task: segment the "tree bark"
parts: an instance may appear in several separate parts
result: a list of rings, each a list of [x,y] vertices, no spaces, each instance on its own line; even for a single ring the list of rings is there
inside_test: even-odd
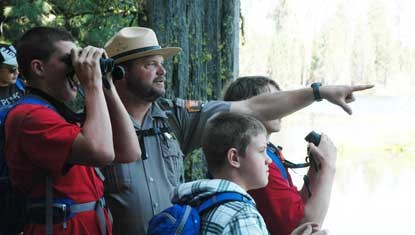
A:
[[[209,100],[220,98],[223,86],[226,82],[234,79],[238,74],[239,15],[240,9],[240,0],[146,0],[145,9],[147,22],[139,20],[139,24],[150,27],[156,32],[159,42],[163,47],[174,46],[182,47],[183,51],[171,60],[166,61],[168,91],[166,96],[193,99]]]
[[[176,46],[180,47],[184,50],[172,59],[164,62],[168,73],[166,77],[168,86],[167,97],[178,97],[188,99],[211,100],[220,98],[224,84],[238,76],[238,62],[240,0],[147,0],[144,7],[146,14],[145,20],[139,20],[139,25],[152,28],[156,33],[161,47]],[[185,158],[185,177],[187,181],[205,178],[207,173],[206,163],[199,148]]]

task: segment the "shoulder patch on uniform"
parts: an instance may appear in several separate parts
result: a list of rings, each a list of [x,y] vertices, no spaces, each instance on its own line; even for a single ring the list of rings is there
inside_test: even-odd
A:
[[[200,112],[202,107],[202,102],[201,102],[197,100],[186,100],[185,103],[185,107],[188,112]]]

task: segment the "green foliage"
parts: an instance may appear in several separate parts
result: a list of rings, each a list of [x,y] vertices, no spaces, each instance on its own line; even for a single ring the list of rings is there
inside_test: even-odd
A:
[[[201,148],[199,148],[190,153],[185,159],[184,163],[185,169],[185,182],[202,179],[206,179],[207,175],[207,167],[205,159],[202,152]]]
[[[206,63],[212,60],[212,54],[207,52],[203,52],[202,57],[202,63]]]
[[[86,0],[82,1],[70,0],[57,0],[53,1],[49,0],[21,1],[10,1],[9,5],[4,6],[3,16],[5,17],[3,26],[4,32],[0,39],[7,42],[15,42],[24,32],[33,27],[38,26],[62,27],[67,29],[78,41],[80,48],[89,45],[103,47],[106,41],[117,31],[123,27],[130,26],[138,21],[137,16],[143,8],[139,3],[141,1],[131,0],[116,1],[102,0]],[[67,104],[75,110],[80,110],[83,106],[83,98],[80,96],[75,100]]]
[[[21,1],[16,0],[5,6],[3,14],[5,18],[4,25],[4,33],[2,36],[5,40],[14,42],[27,30],[35,26],[43,26],[64,27],[74,35],[78,40],[80,46],[82,47],[87,45],[104,46],[105,42],[117,31],[121,28],[137,23],[137,16],[141,7],[138,3],[139,1],[132,0],[116,1],[100,0],[102,1],[92,0],[77,1],[75,0],[59,0],[53,1],[49,0]]]

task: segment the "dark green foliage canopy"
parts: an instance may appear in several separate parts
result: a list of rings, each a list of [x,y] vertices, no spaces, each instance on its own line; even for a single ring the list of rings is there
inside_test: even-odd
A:
[[[1,23],[2,28],[1,35],[3,40],[13,42],[19,38],[25,31],[35,26],[46,26],[61,27],[65,28],[73,34],[78,40],[81,47],[89,44],[102,47],[108,38],[121,28],[126,26],[137,25],[137,15],[141,8],[139,2],[135,0],[124,0],[120,1],[104,0],[99,1],[85,0],[81,1],[71,0],[60,0],[50,1],[36,0],[32,1],[20,0],[2,1],[0,7],[2,8]]]

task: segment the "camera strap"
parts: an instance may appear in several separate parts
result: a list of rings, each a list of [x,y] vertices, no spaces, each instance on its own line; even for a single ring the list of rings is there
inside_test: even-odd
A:
[[[279,157],[280,161],[281,161],[285,168],[290,169],[290,168],[293,169],[309,167],[311,164],[309,160],[311,158],[307,157],[306,160],[306,162],[304,163],[294,163],[284,158],[282,154],[282,147],[280,146],[276,146],[271,143],[268,143],[267,146],[270,151],[274,154]]]
[[[306,157],[306,162],[304,163],[294,163],[290,161],[285,159],[282,154],[282,147],[280,146],[276,146],[269,142],[267,145],[267,151],[269,151],[272,153],[268,155],[272,158],[272,159],[275,165],[279,168],[281,173],[286,180],[287,178],[287,169],[294,169],[303,168],[311,166],[315,169],[316,173],[319,169],[319,167],[313,157],[310,155]],[[304,175],[303,178],[304,184],[307,190],[308,196],[311,197],[312,195],[311,186],[310,181],[307,175]],[[277,158],[276,160],[274,156],[278,157],[278,160]],[[283,166],[282,168],[281,166],[281,162]]]

